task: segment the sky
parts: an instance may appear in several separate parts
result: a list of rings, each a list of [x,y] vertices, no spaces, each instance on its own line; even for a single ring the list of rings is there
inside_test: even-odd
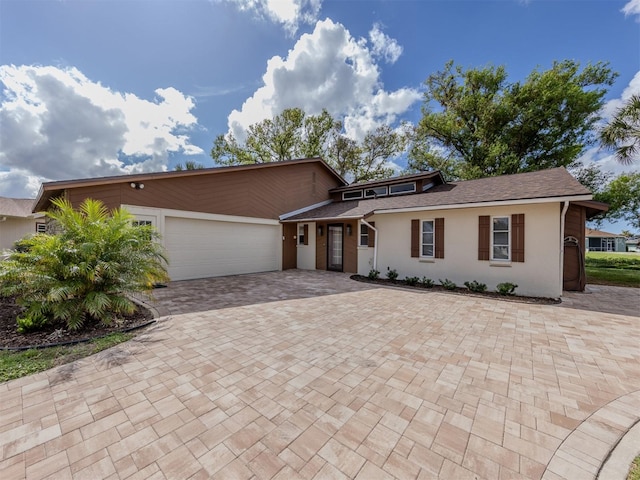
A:
[[[95,0],[0,0],[0,196],[35,198],[41,182],[175,169],[175,164],[191,161],[215,167],[209,153],[216,137],[230,132],[242,140],[249,125],[274,116],[286,108],[299,107],[309,114],[317,114],[324,108],[343,121],[347,135],[360,139],[372,128],[385,124],[396,127],[402,122],[417,123],[420,118],[425,79],[451,60],[466,68],[504,65],[511,81],[522,81],[533,69],[548,70],[556,60],[573,59],[583,65],[605,61],[620,75],[610,89],[601,115],[606,119],[634,93],[640,93],[640,0]],[[640,162],[625,168],[596,146],[587,149],[582,158],[614,173],[640,170]],[[401,171],[406,159],[391,159]],[[613,224],[608,227],[617,233],[626,225]]]

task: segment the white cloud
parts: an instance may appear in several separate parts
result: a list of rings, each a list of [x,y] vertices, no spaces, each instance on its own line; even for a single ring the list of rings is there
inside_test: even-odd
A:
[[[391,38],[382,32],[380,24],[375,23],[369,34],[369,38],[373,47],[372,51],[374,55],[382,57],[387,62],[392,64],[396,62],[402,53],[403,49],[397,42],[396,40]]]
[[[640,21],[640,0],[630,0],[623,8],[621,11],[626,15],[624,16],[634,15],[638,15],[638,19],[636,20]]]
[[[203,153],[201,149],[191,144],[186,131],[197,125],[197,118],[190,112],[194,107],[193,100],[173,88],[157,89],[154,101],[144,100],[131,93],[115,92],[99,83],[93,82],[75,68],[62,69],[51,66],[24,66],[2,65],[0,69],[0,80],[4,87],[0,108],[0,121],[2,128],[0,135],[0,193],[22,196],[35,194],[40,181],[122,174],[137,172],[166,170],[169,152],[180,152],[186,155]],[[18,194],[21,187],[24,193]]]
[[[620,97],[606,102],[601,111],[601,115],[605,120],[609,120],[615,113],[618,110],[630,99],[632,95],[636,95],[640,94],[640,71],[638,71],[623,91]]]
[[[241,109],[232,111],[228,118],[229,130],[240,140],[244,140],[249,126],[264,119],[273,117],[287,108],[299,107],[309,114],[318,114],[325,108],[335,117],[343,120],[347,134],[353,138],[360,139],[370,130],[382,124],[391,124],[414,103],[422,97],[416,89],[404,88],[390,92],[384,90],[380,80],[380,72],[373,53],[368,47],[365,39],[355,40],[343,25],[327,19],[317,23],[312,33],[302,35],[285,58],[274,56],[267,63],[266,71],[263,76],[263,85],[243,104]]]
[[[291,35],[295,34],[300,24],[312,24],[318,19],[318,15],[322,4],[322,0],[217,0],[220,1],[234,4],[242,11],[246,11],[251,12],[259,17],[267,19],[275,23],[279,24]]]

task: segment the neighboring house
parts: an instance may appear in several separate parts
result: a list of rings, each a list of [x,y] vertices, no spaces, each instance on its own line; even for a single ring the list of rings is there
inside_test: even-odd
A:
[[[584,289],[584,264],[582,252],[572,244],[584,245],[585,219],[607,208],[592,200],[591,193],[563,168],[447,184],[436,171],[365,183],[349,185],[320,159],[305,159],[274,163],[44,183],[33,211],[47,210],[53,197],[66,196],[75,206],[88,197],[103,200],[110,208],[124,206],[141,221],[157,226],[170,259],[169,274],[175,280],[295,268],[343,271],[365,275],[376,267],[384,278],[387,268],[398,270],[401,279],[407,276],[449,279],[460,285],[469,279],[486,283],[491,290],[500,282],[516,282],[520,294],[558,298],[564,289]]]
[[[626,240],[624,236],[617,234],[587,228],[585,229],[586,245],[586,251],[603,252],[623,252],[627,251],[626,246]]]
[[[636,238],[631,238],[626,240],[626,251],[629,252],[640,252],[639,241],[640,239]]]
[[[44,231],[45,225],[43,215],[31,213],[35,202],[33,199],[20,199],[0,197],[0,251],[12,248],[15,242],[29,234],[34,234],[38,231]]]

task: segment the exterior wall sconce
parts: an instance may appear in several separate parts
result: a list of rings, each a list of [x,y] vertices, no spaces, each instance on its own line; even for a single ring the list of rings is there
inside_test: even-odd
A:
[[[319,237],[323,236],[323,226],[321,225],[320,226],[319,225],[317,229],[318,235]]]
[[[346,229],[347,235],[350,236],[352,235],[352,228],[351,224],[347,224]]]
[[[143,183],[135,182],[131,182],[130,184],[131,188],[138,190],[144,189],[144,185]]]

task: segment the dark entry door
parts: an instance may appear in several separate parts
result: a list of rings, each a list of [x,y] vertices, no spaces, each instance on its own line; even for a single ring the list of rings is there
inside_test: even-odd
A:
[[[343,271],[343,224],[334,224],[332,225],[328,225],[327,248],[327,270],[338,271]]]
[[[297,224],[293,223],[283,223],[283,244],[282,265],[282,269],[284,270],[297,268],[297,253],[296,244]]]

